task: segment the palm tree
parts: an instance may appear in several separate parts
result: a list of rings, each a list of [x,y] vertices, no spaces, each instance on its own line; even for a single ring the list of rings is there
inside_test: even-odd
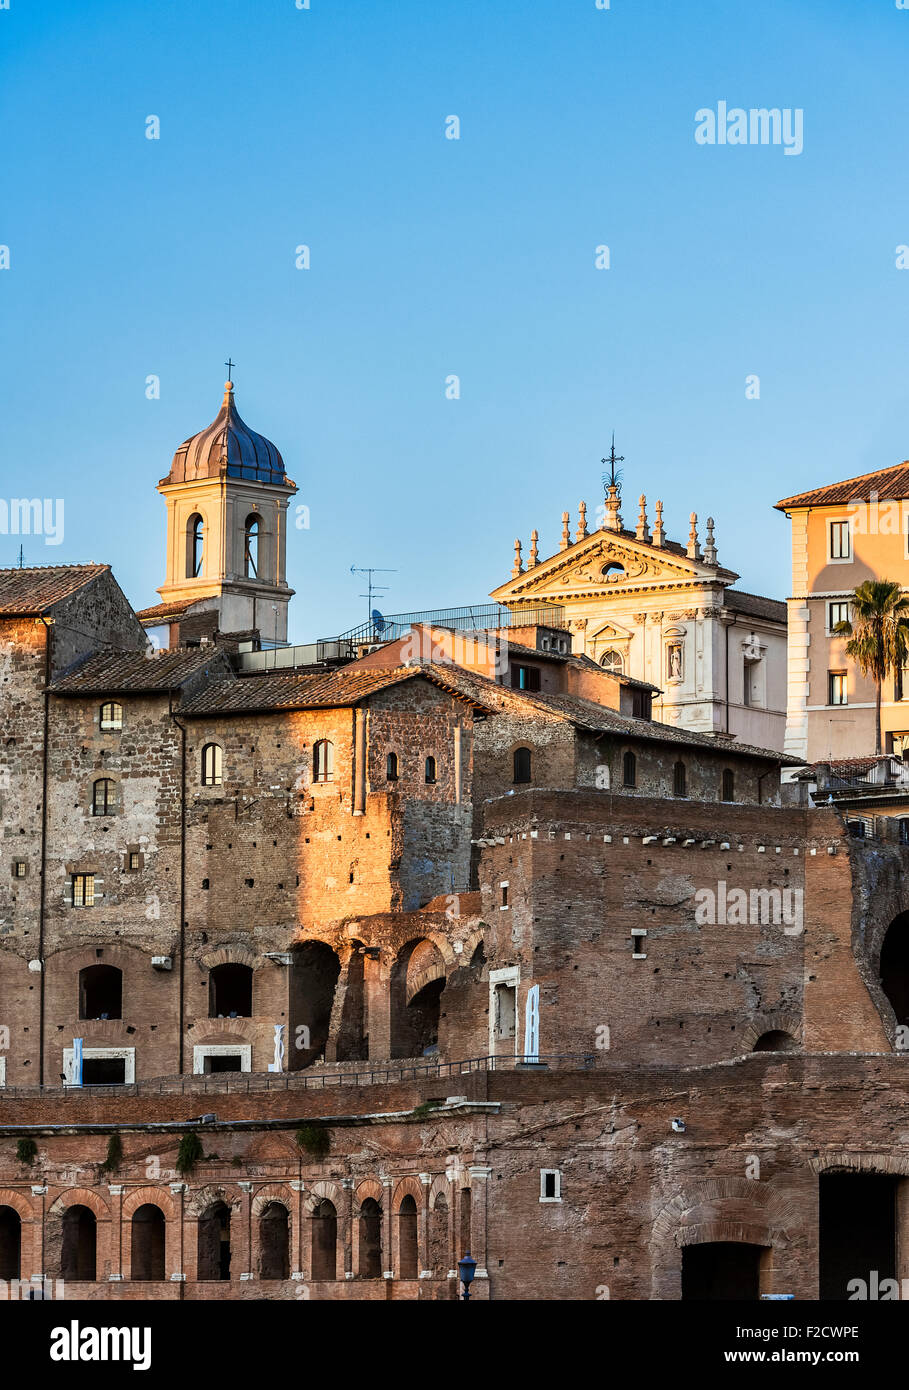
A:
[[[903,669],[909,657],[909,600],[898,582],[883,579],[865,581],[857,586],[850,599],[852,619],[837,624],[834,631],[848,638],[845,649],[847,655],[859,668],[864,676],[872,676],[876,686],[876,756],[882,753],[881,716],[882,683],[888,673]]]

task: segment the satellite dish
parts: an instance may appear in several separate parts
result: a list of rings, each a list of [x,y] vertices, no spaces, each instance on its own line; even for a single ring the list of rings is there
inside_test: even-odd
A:
[[[378,634],[382,634],[387,626],[386,621],[379,610],[373,609],[371,614],[373,626]]]

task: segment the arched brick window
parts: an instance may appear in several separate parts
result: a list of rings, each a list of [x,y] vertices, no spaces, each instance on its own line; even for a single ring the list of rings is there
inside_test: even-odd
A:
[[[726,802],[733,802],[735,799],[735,779],[733,770],[727,768],[723,770],[722,779],[722,800]]]
[[[289,1276],[289,1214],[287,1208],[280,1202],[270,1202],[265,1208],[259,1220],[260,1264],[260,1275],[261,1279],[286,1280]]]
[[[359,1277],[370,1278],[382,1278],[382,1267],[381,1230],[382,1213],[378,1202],[373,1198],[366,1198],[361,1204],[359,1216]]]
[[[137,1208],[131,1219],[131,1279],[135,1281],[161,1281],[165,1279],[165,1220],[163,1211],[154,1203],[146,1203]]]
[[[314,1210],[312,1218],[312,1279],[317,1280],[336,1280],[337,1252],[337,1213],[334,1204],[326,1199],[322,1199]]]
[[[322,739],[315,743],[313,749],[313,782],[329,782],[333,780],[334,774],[334,745],[330,740]]]
[[[632,788],[636,786],[636,756],[633,751],[625,751],[623,758],[623,786]]]
[[[673,792],[675,796],[683,797],[686,796],[686,787],[687,783],[686,766],[682,761],[678,761],[674,764],[673,775]]]
[[[202,752],[202,784],[206,786],[216,786],[222,784],[223,776],[223,756],[221,747],[216,743],[209,743],[204,746]]]
[[[398,755],[394,752],[388,752],[386,760],[386,780],[391,781],[397,780],[399,775],[398,764]]]
[[[513,783],[530,783],[532,779],[532,757],[531,750],[526,747],[520,747],[514,750],[513,759]]]
[[[401,1279],[416,1279],[418,1275],[418,1234],[417,1225],[418,1215],[415,1199],[409,1194],[402,1199],[398,1214],[399,1234],[399,1263]]]

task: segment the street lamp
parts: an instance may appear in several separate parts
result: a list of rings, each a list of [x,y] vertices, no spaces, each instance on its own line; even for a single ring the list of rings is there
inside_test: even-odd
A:
[[[464,1301],[469,1301],[470,1296],[469,1288],[474,1276],[477,1264],[468,1251],[458,1262],[458,1266],[459,1276],[464,1289],[462,1297]]]

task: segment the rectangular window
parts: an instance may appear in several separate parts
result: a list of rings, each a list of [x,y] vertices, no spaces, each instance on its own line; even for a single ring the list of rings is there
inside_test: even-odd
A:
[[[500,903],[500,907],[504,909],[509,906],[509,886],[508,882],[502,882],[500,885],[501,898]]]
[[[540,669],[532,666],[516,665],[511,668],[511,682],[512,688],[530,691],[540,691]]]
[[[637,718],[648,719],[652,719],[652,695],[648,692],[634,690],[632,697],[632,716]]]
[[[72,879],[72,906],[77,907],[88,907],[93,906],[95,901],[94,874],[73,874]]]
[[[909,845],[909,818],[900,818],[899,823],[899,842],[903,845]]]
[[[556,1202],[561,1201],[561,1172],[557,1170],[551,1170],[541,1169],[540,1174],[541,1179],[540,1190],[540,1202]]]
[[[834,559],[846,560],[851,558],[850,522],[846,521],[830,521],[829,526],[830,547],[829,558]]]
[[[847,705],[847,697],[846,672],[838,672],[830,671],[828,675],[828,705]]]
[[[17,860],[13,862],[13,876],[17,878],[24,878],[27,873],[27,861]]]
[[[128,865],[130,871],[137,871],[140,867],[140,851],[130,851]]]
[[[848,601],[835,601],[828,604],[828,633],[833,634],[838,624],[844,622],[850,621],[850,605]]]

